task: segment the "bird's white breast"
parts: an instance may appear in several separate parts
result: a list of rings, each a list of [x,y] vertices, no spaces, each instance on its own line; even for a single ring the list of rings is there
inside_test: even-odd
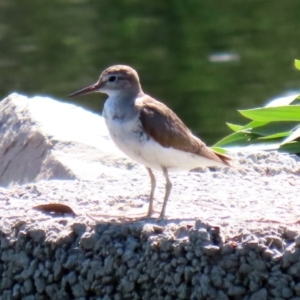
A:
[[[147,134],[143,129],[139,116],[139,111],[137,111],[133,114],[124,112],[125,111],[116,100],[116,98],[110,97],[107,100],[104,106],[103,114],[111,137],[119,149],[134,160],[150,168],[161,170],[162,167],[166,167],[171,171],[180,171],[189,170],[200,167],[217,166],[224,166],[223,164],[207,159],[198,155],[171,148],[166,148],[162,146]]]

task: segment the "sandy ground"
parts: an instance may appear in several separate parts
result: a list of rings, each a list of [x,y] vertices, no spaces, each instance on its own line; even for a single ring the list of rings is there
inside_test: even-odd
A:
[[[241,170],[229,169],[184,173],[171,173],[170,178],[173,184],[173,189],[168,202],[166,214],[167,223],[176,223],[193,221],[197,219],[222,228],[225,235],[233,236],[244,230],[254,231],[275,224],[296,227],[300,224],[300,159],[294,155],[280,154],[276,152],[259,152],[255,154],[236,154]],[[76,219],[92,225],[96,221],[104,221],[124,222],[146,214],[148,207],[148,197],[150,190],[150,182],[147,171],[141,166],[135,166],[130,170],[113,170],[104,174],[96,181],[64,181],[58,180],[44,181],[6,188],[0,188],[0,214],[2,218],[2,229],[9,232],[11,227],[18,222],[35,223],[50,228],[55,225],[55,220],[51,215],[32,209],[34,206],[47,203],[59,203],[68,205],[77,213]],[[154,208],[159,213],[163,202],[165,181],[161,172],[156,172],[157,184],[154,204]],[[150,222],[161,222],[156,219],[157,213]]]

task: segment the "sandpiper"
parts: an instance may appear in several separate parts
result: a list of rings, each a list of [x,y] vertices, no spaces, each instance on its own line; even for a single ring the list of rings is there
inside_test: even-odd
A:
[[[104,70],[100,76],[99,80],[94,84],[69,95],[71,97],[94,92],[106,93],[109,96],[104,105],[103,115],[111,137],[119,149],[132,159],[144,165],[148,171],[151,181],[151,189],[147,216],[151,216],[153,212],[153,201],[156,182],[152,169],[161,170],[166,178],[165,195],[160,218],[164,218],[168,199],[172,188],[172,184],[169,178],[168,171],[188,171],[192,169],[214,166],[230,166],[231,160],[228,156],[217,153],[208,147],[190,131],[175,113],[163,103],[144,93],[141,87],[138,74],[133,68],[123,65],[114,65]]]

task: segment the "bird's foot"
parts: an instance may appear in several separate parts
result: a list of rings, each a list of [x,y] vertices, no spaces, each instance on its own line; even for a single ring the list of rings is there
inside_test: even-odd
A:
[[[162,220],[164,220],[168,218],[164,215],[166,214],[160,214],[159,218],[157,219]]]
[[[148,210],[147,217],[150,218],[151,218],[154,213],[157,214],[161,213],[160,212],[156,210],[150,209],[152,210]],[[160,217],[159,218],[160,220]]]

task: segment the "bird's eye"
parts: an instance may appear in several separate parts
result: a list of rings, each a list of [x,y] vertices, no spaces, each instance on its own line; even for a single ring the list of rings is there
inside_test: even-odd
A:
[[[113,82],[116,81],[117,77],[115,76],[110,76],[108,80],[109,82]]]

